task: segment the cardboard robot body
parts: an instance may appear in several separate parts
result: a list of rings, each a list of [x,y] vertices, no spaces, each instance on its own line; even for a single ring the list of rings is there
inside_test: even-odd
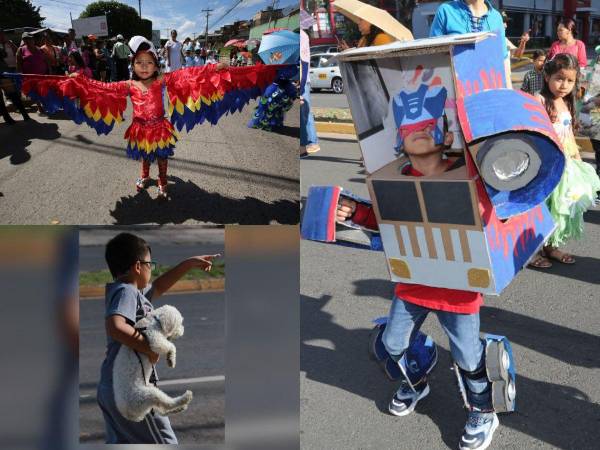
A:
[[[347,93],[368,176],[367,183],[375,212],[392,281],[474,291],[498,295],[536,252],[555,227],[544,201],[560,179],[564,166],[564,158],[558,139],[546,114],[535,99],[506,88],[503,60],[499,40],[494,33],[478,33],[468,35],[452,36],[346,51],[339,57],[347,88]],[[412,113],[408,126],[429,121],[440,128],[440,107],[445,117],[447,130],[454,134],[453,151],[464,152],[466,165],[435,177],[413,177],[402,175],[400,169],[407,160],[398,156],[406,112]],[[424,84],[430,93],[423,95]]]
[[[480,292],[495,295],[500,293],[541,246],[544,240],[553,230],[555,225],[545,204],[540,204],[526,212],[505,220],[499,219],[488,197],[481,179],[470,160],[465,165],[436,177],[421,177],[399,176],[400,169],[406,162],[406,158],[400,158],[372,174],[366,179],[371,196],[392,281],[423,284],[431,286]]]

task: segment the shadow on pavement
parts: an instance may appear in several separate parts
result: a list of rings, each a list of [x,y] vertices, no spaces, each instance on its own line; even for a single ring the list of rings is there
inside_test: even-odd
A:
[[[551,259],[552,267],[546,269],[529,267],[527,269],[539,272],[547,273],[593,284],[600,284],[600,259],[591,257],[581,256],[574,254],[576,260],[576,264],[564,264]]]
[[[27,151],[27,147],[31,144],[33,139],[48,140],[59,139],[58,125],[50,123],[41,123],[34,120],[29,121],[17,121],[17,123],[11,126],[5,125],[10,130],[8,136],[3,137],[3,142],[0,148],[0,160],[6,157],[10,157],[10,163],[16,165],[23,164],[31,159],[31,154]]]
[[[294,138],[299,139],[300,134],[299,127],[297,126],[289,126],[285,125],[283,126],[274,128],[269,132],[276,134],[290,137]]]
[[[245,182],[262,185],[276,187],[284,191],[297,192],[299,188],[299,179],[282,175],[270,174],[244,168],[227,166],[192,160],[176,156],[169,159],[169,170],[178,169],[183,169],[197,173],[205,176],[216,176],[222,178],[231,178],[235,176],[240,183]],[[95,153],[120,158],[131,163],[139,164],[126,156],[125,147],[125,140],[122,147],[113,145],[101,144],[97,143],[82,135],[79,134],[74,137],[62,137],[61,140],[68,141],[68,145],[76,148]]]
[[[333,137],[334,136],[325,136],[319,137],[319,140],[322,141],[341,142],[352,143],[358,145],[358,140],[354,137],[355,138],[348,137],[350,138],[341,137],[337,136]]]
[[[227,198],[215,192],[210,193],[201,188],[191,181],[184,181],[178,177],[169,176],[169,199],[165,201],[156,199],[150,196],[149,192],[145,190],[132,196],[125,196],[116,202],[114,210],[110,211],[111,216],[115,219],[115,224],[124,225],[146,223],[156,223],[160,224],[173,223],[182,223],[190,219],[202,222],[225,224],[235,223],[244,224],[268,224],[274,221],[281,224],[297,224],[299,220],[299,201],[285,200],[278,200],[272,203],[268,203],[251,197],[240,199]]]
[[[323,295],[319,298],[301,296],[301,371],[305,372],[307,379],[339,388],[371,400],[380,411],[387,414],[387,405],[399,382],[389,382],[376,363],[370,360],[367,351],[370,329],[347,329],[333,321],[332,315],[323,309],[333,296]],[[501,444],[503,428],[508,427],[559,448],[592,448],[600,436],[599,422],[600,406],[581,391],[573,387],[531,379],[519,372],[517,361],[517,412],[500,416],[501,426],[494,439]],[[493,308],[487,308],[483,315],[482,331],[491,332],[498,330],[512,341],[562,360],[566,363],[589,367],[598,367],[591,359],[597,356],[591,349],[599,348],[598,337],[539,320]],[[450,370],[451,362],[449,352],[439,346],[438,366],[430,375],[431,394],[419,404],[415,413],[428,416],[439,428],[442,440],[451,448],[455,448],[463,429],[466,418],[454,376]],[[312,344],[311,340],[331,341],[330,349]],[[580,346],[579,356],[567,354]],[[390,445],[395,438],[390,434]],[[494,313],[493,326],[490,318]],[[403,419],[398,417],[399,426]]]
[[[510,341],[573,366],[589,368],[600,368],[600,363],[596,349],[600,349],[600,336],[587,333],[559,325],[546,322],[542,320],[499,308],[483,306],[481,310],[481,329],[492,334],[506,335]]]
[[[304,159],[304,161],[313,161],[311,160],[322,161],[340,163],[348,163],[355,164],[359,166],[361,165],[360,159],[350,158],[344,158],[329,156],[320,156],[317,154],[313,154]]]

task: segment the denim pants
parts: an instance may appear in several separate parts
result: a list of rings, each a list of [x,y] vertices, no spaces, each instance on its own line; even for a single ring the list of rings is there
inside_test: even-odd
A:
[[[310,102],[310,84],[308,81],[305,86],[305,90],[302,96],[304,101],[300,108],[300,145],[305,146],[311,144],[317,144],[318,142],[317,134],[315,128],[314,117],[311,111]]]
[[[485,363],[484,342],[479,338],[480,326],[479,314],[461,314],[430,309],[408,302],[396,297],[393,300],[386,327],[382,339],[388,353],[393,357],[399,358],[409,345],[430,312],[434,312],[449,339],[451,355],[455,363],[465,371],[472,372],[482,367]],[[466,378],[466,384],[469,391],[469,400],[473,406],[483,409],[491,408],[491,393],[490,384],[486,377],[474,380]]]

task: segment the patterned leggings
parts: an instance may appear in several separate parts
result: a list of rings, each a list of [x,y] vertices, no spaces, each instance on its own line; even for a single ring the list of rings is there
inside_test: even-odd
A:
[[[159,182],[157,183],[162,186],[167,186],[167,173],[168,159],[164,158],[157,158],[158,169],[159,173],[158,178]],[[150,175],[150,162],[146,160],[142,160],[142,164],[141,175],[142,178],[148,178]]]

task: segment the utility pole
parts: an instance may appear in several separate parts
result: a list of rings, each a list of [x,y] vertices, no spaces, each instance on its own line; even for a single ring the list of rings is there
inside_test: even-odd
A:
[[[211,9],[203,9],[202,12],[206,12],[206,19],[205,38],[205,48],[208,48],[208,22],[210,14],[213,10]]]
[[[141,0],[138,0],[139,13],[140,19],[142,18],[141,9]]]
[[[278,2],[278,0],[273,0],[271,7],[271,11],[270,12],[268,25],[267,29],[270,29],[274,11],[276,6]]]

